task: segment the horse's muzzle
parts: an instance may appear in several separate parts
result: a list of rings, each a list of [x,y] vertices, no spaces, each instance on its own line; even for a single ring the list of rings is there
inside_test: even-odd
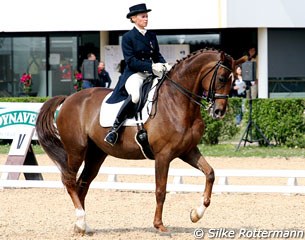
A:
[[[224,117],[226,112],[226,108],[227,100],[229,96],[230,95],[222,94],[215,93],[213,98],[212,103],[210,106],[209,111],[210,116],[214,119],[220,119]]]
[[[215,119],[222,119],[225,115],[226,111],[226,107],[225,107],[221,105],[220,106],[217,104],[213,104],[213,106],[209,109],[209,113],[212,118]]]
[[[215,119],[222,119],[225,115],[226,112],[222,110],[218,109],[217,108],[214,112],[213,110],[213,116],[211,116]]]

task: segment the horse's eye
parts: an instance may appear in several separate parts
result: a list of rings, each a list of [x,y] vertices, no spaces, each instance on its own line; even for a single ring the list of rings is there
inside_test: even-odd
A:
[[[227,82],[228,79],[222,76],[220,76],[219,79],[219,81],[223,83]]]

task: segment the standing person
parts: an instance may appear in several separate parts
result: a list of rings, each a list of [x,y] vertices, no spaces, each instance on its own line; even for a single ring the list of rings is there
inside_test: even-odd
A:
[[[242,69],[241,65],[237,65],[233,76],[232,91],[232,97],[240,97],[245,98],[246,96],[246,83],[243,81],[242,76]]]
[[[108,83],[107,86],[107,88],[109,88],[111,84],[112,81],[110,77],[108,72],[105,69],[105,63],[102,61],[100,61],[98,67],[98,76],[99,78],[96,85],[98,87],[106,87],[106,83]]]
[[[95,81],[98,79],[83,79],[82,84],[82,89],[90,88],[95,87]],[[95,54],[91,53],[88,53],[87,56],[87,60],[93,61],[97,61],[96,58]],[[83,76],[85,75],[84,72],[85,72],[84,67],[84,63],[83,63],[81,68],[82,70]],[[97,72],[97,69],[96,70]]]
[[[255,75],[256,77],[255,81],[251,82],[251,86],[250,88],[251,94],[251,98],[254,99],[258,97],[258,80],[257,75],[258,71],[258,67],[257,62],[258,64],[258,59],[256,49],[255,47],[251,47],[249,50],[249,56],[251,56],[251,58],[249,60],[256,63]],[[251,55],[252,52],[252,57]]]
[[[251,93],[251,98],[257,98],[258,94],[258,82],[257,75],[258,71],[257,60],[258,62],[256,48],[254,47],[250,47],[247,54],[243,57],[245,57],[245,61],[248,61],[255,62],[256,65],[255,70],[255,80],[253,81],[251,81],[251,83],[248,89],[247,88],[246,97],[249,98]]]
[[[122,40],[122,48],[124,59],[126,66],[122,75],[111,96],[108,100],[108,103],[113,103],[125,100],[120,110],[110,131],[106,136],[104,140],[112,146],[115,144],[118,138],[118,130],[126,119],[126,118],[134,115],[135,107],[139,100],[140,92],[140,88],[146,78],[152,74],[161,77],[164,71],[169,71],[171,67],[164,59],[160,52],[158,42],[155,33],[152,32],[146,29],[148,22],[148,13],[152,10],[146,8],[146,4],[138,4],[129,8],[129,12],[126,17],[134,24],[134,28],[123,35]]]
[[[231,92],[231,96],[233,97],[246,98],[246,90],[247,86],[245,82],[243,81],[242,76],[242,69],[241,65],[238,65],[235,70],[233,75],[233,79]],[[244,101],[243,99],[241,106],[238,110],[236,117],[236,125],[240,125],[243,115],[244,105]]]

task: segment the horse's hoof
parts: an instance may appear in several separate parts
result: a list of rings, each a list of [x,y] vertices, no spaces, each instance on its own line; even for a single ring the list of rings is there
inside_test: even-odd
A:
[[[84,236],[86,232],[86,229],[83,229],[79,227],[79,226],[75,224],[74,227],[74,234]]]
[[[199,215],[198,214],[196,209],[192,209],[190,213],[190,218],[193,223],[195,223],[199,221],[200,219]]]
[[[160,233],[163,232],[168,232],[167,228],[163,226],[165,225],[162,224],[154,224],[154,226]]]
[[[85,229],[80,228],[79,226],[75,224],[74,227],[74,234],[82,236],[86,235],[91,236],[94,234],[94,230],[93,230],[87,225],[86,224]]]
[[[87,224],[86,227],[85,234],[89,236],[92,236],[94,234],[94,230],[92,230]]]
[[[155,226],[160,236],[166,236],[171,237],[171,232],[165,227],[163,226],[165,225],[161,225],[159,226]]]

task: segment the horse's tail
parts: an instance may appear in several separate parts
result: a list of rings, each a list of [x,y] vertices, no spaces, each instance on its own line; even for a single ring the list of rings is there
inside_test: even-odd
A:
[[[55,96],[44,103],[39,112],[36,122],[36,130],[38,138],[40,144],[44,150],[52,160],[59,168],[61,172],[62,176],[62,183],[66,186],[71,182],[72,178],[67,162],[67,154],[59,137],[57,129],[55,125],[55,113],[57,109],[65,100],[67,96]]]

